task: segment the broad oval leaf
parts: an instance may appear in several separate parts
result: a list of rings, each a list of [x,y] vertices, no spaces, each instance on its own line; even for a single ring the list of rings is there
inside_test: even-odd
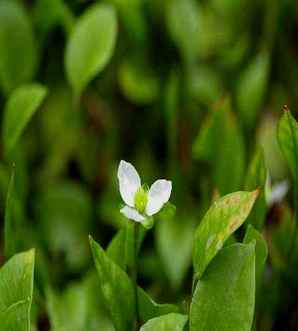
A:
[[[36,53],[36,47],[31,24],[28,16],[22,4],[16,1],[0,1],[0,84],[4,91],[7,93],[22,84],[31,80],[35,71],[37,54]]]
[[[39,84],[28,84],[20,87],[13,91],[8,100],[5,106],[4,112],[3,127],[3,137],[4,145],[6,153],[9,153],[16,145],[26,126],[35,112],[36,112],[46,95],[47,91],[45,87]]]
[[[140,331],[183,331],[188,319],[189,318],[185,315],[173,313],[154,318],[150,320],[145,324],[141,327]]]
[[[30,313],[32,301],[33,287],[33,280],[35,253],[33,249],[13,256],[0,270],[0,319],[1,331],[30,331]]]
[[[98,243],[96,243],[90,236],[90,244],[93,257],[100,282],[101,289],[106,302],[107,308],[111,315],[115,327],[117,331],[129,331],[133,329],[132,327],[135,315],[135,296],[133,283],[125,272],[107,256],[105,252]]]
[[[107,64],[113,53],[116,40],[117,30],[117,22],[115,10],[111,5],[103,4],[95,4],[88,9],[79,19],[72,32],[66,48],[65,59],[65,67],[69,82],[77,95],[79,95],[86,86]]]
[[[249,214],[258,195],[258,190],[252,192],[240,191],[229,194],[215,201],[206,214],[197,229],[195,235],[193,258],[193,263],[197,277],[201,277],[208,264],[222,247],[224,243],[234,231],[236,231],[243,223]]]
[[[298,181],[298,175],[297,177],[298,169],[298,123],[291,114],[291,113],[286,107],[284,113],[278,124],[277,134],[279,145],[287,161],[292,174],[296,181]]]
[[[255,249],[253,244],[246,245],[242,244],[234,244],[223,249],[214,259],[210,264],[202,278],[198,282],[192,300],[190,310],[190,331],[250,331],[252,326],[254,312],[255,292]]]

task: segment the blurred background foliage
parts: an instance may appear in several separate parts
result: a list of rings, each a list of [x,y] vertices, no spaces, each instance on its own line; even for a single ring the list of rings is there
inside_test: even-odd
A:
[[[298,47],[298,2],[294,0],[124,0],[91,1],[84,0],[0,0],[0,95],[2,126],[0,181],[1,210],[3,214],[11,167],[15,163],[14,198],[14,246],[11,252],[37,247],[35,296],[33,326],[37,330],[78,330],[114,330],[100,298],[88,243],[89,232],[105,247],[125,221],[119,212],[121,202],[115,172],[121,158],[132,162],[149,185],[157,178],[167,178],[173,181],[172,201],[177,207],[176,213],[160,213],[155,229],[147,234],[141,253],[139,283],[159,302],[185,302],[189,300],[191,285],[191,259],[194,230],[214,198],[233,191],[260,188],[261,194],[249,220],[267,238],[269,257],[257,302],[256,330],[298,330],[297,282],[298,244],[295,238],[293,184],[284,201],[266,202],[264,190],[269,173],[271,185],[287,178],[291,184],[291,176],[277,143],[276,124],[282,113],[282,104],[287,104],[295,117],[298,104]],[[241,228],[236,235],[242,238]]]

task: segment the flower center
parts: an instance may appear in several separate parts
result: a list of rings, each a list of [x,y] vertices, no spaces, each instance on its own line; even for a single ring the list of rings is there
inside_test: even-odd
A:
[[[144,213],[144,211],[145,211],[148,199],[147,194],[147,190],[146,190],[141,186],[135,194],[134,199],[134,203],[135,207],[139,213]]]

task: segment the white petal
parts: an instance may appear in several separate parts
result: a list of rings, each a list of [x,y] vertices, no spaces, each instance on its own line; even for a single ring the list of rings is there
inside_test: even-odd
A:
[[[137,222],[141,222],[142,223],[145,219],[137,210],[128,206],[124,206],[120,211],[123,215],[127,217],[128,219],[133,220]]]
[[[148,202],[146,208],[146,214],[150,216],[158,212],[162,207],[168,201],[170,197],[172,188],[172,184],[171,181],[169,181],[162,179],[163,180],[158,180],[153,183],[148,193]]]
[[[281,202],[286,195],[289,189],[289,185],[287,180],[284,180],[274,185],[272,188],[271,194],[269,195],[268,204],[270,205],[274,205],[272,204]]]
[[[141,181],[137,171],[136,170],[133,165],[125,161],[121,160],[121,161],[118,168],[118,176],[120,193],[122,198],[126,204],[132,207],[134,206],[134,197],[136,192],[139,188],[141,185]]]

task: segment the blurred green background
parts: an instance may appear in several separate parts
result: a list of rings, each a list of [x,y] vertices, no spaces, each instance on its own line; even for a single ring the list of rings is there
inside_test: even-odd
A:
[[[239,190],[265,189],[265,178],[269,173],[272,185],[286,179],[291,183],[291,177],[276,141],[276,124],[282,113],[283,104],[287,104],[295,117],[298,104],[298,2],[294,0],[123,0],[98,1],[77,0],[0,0],[0,95],[2,127],[9,110],[9,100],[16,90],[33,82],[46,87],[47,95],[12,152],[6,152],[5,129],[1,143],[0,184],[1,210],[3,215],[8,182],[15,162],[15,187],[18,197],[15,202],[15,250],[20,251],[32,247],[37,247],[36,281],[33,326],[38,330],[59,329],[67,316],[69,325],[62,330],[84,330],[82,321],[89,313],[95,330],[113,330],[100,301],[93,291],[96,282],[88,242],[88,234],[92,234],[105,248],[116,232],[126,221],[119,211],[121,203],[116,174],[118,163],[123,159],[135,165],[144,181],[150,184],[159,177],[173,180],[172,203],[176,205],[176,214],[159,214],[155,228],[147,234],[141,253],[139,283],[159,302],[188,302],[191,288],[191,259],[194,230],[215,197]],[[293,184],[291,184],[285,199],[271,204],[260,201],[261,216],[254,225],[263,232],[269,246],[269,257],[260,294],[257,299],[257,330],[298,330],[298,251],[295,238]],[[264,170],[259,182],[251,183],[249,177],[249,163]],[[243,231],[235,234],[241,238]]]

